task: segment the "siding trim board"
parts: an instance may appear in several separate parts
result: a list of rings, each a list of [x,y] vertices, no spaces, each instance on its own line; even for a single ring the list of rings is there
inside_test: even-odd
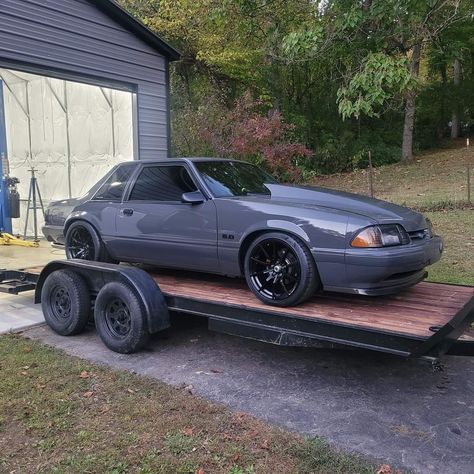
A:
[[[138,89],[137,84],[124,82],[111,79],[107,79],[99,76],[87,74],[88,73],[78,74],[64,69],[38,66],[38,64],[22,62],[11,59],[4,59],[0,56],[0,64],[0,68],[16,71],[40,75],[47,77],[101,87],[119,90],[133,93],[137,93]],[[1,56],[2,51],[1,44],[0,47],[0,54]]]
[[[0,0],[0,67],[39,75],[126,91],[133,93],[134,133],[134,155],[136,159],[149,159],[166,157],[170,151],[169,94],[169,61],[179,59],[179,53],[129,14],[112,0],[63,0],[59,2],[51,0]]]

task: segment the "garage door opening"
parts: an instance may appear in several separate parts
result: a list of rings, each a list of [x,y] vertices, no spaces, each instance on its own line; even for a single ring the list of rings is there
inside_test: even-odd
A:
[[[30,169],[34,168],[44,205],[54,200],[81,196],[114,165],[120,162],[135,159],[135,93],[53,78],[0,68],[0,86],[3,90],[3,104],[0,100],[0,112],[5,115],[6,149],[1,151],[3,172],[20,180],[18,187],[21,198],[21,217],[12,221],[13,233],[24,234],[31,174]],[[26,235],[33,235],[31,212]],[[43,224],[43,215],[38,211],[39,230]]]

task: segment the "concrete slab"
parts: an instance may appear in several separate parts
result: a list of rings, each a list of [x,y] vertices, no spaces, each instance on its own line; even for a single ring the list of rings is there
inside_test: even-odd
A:
[[[54,248],[46,241],[42,240],[38,248],[34,248],[15,246],[0,246],[0,269],[18,269],[28,267],[43,265],[52,260],[60,259],[64,259],[65,255],[63,250]]]
[[[235,410],[248,412],[267,421],[309,436],[322,436],[341,449],[358,452],[421,473],[457,474],[461,472],[473,472],[474,460],[474,358],[446,357],[446,371],[436,374],[426,361],[407,360],[383,354],[359,351],[346,351],[285,348],[212,333],[199,318],[186,318],[179,327],[154,337],[146,351],[137,354],[124,355],[113,353],[103,345],[92,327],[80,336],[66,338],[56,335],[45,325],[25,331],[25,335],[62,349],[68,353],[99,363],[153,377],[176,386],[190,386],[197,395],[228,406]]]
[[[21,330],[44,321],[40,306],[34,305],[33,300],[33,292],[26,292],[19,296],[11,296],[0,293],[0,333]],[[63,250],[54,248],[46,241],[41,241],[39,248],[33,248],[14,246],[0,246],[0,269],[19,269],[36,266],[44,265],[52,260],[60,259],[64,259],[65,255]]]
[[[33,301],[33,292],[26,292],[17,296],[4,294],[0,293],[0,334],[13,331],[19,331],[44,322],[44,318],[41,309],[41,305],[35,305]]]

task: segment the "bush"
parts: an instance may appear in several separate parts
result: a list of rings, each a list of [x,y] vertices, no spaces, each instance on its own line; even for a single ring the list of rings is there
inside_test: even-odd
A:
[[[306,146],[293,140],[291,136],[294,126],[284,121],[280,111],[269,111],[264,115],[265,109],[262,102],[254,100],[248,92],[236,101],[233,108],[228,108],[215,99],[211,99],[204,105],[194,108],[189,104],[182,108],[175,116],[173,121],[174,137],[174,149],[180,154],[188,155],[193,154],[234,158],[248,160],[267,168],[277,177],[283,180],[295,182],[302,179],[301,165],[313,154]]]

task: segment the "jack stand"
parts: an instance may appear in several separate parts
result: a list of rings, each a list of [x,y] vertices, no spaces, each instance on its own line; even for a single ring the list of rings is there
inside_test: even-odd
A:
[[[23,239],[26,239],[27,230],[30,211],[31,210],[33,211],[34,233],[34,241],[38,241],[38,232],[37,211],[41,210],[44,219],[44,208],[39,188],[37,179],[35,175],[36,170],[33,167],[30,169],[31,175],[29,193],[25,226],[24,230]],[[39,205],[37,204],[39,199]]]
[[[32,247],[36,248],[40,246],[38,241],[27,241],[16,237],[10,234],[2,232],[0,232],[0,246],[4,245],[5,246],[16,245],[14,246]]]

